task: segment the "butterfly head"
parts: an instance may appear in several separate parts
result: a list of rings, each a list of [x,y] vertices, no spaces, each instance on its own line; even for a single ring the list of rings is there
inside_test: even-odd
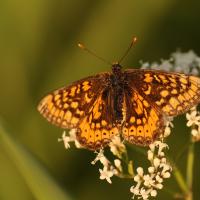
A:
[[[122,69],[121,71],[122,67],[118,62],[114,63],[112,65],[112,71],[114,75],[118,75],[122,73]]]

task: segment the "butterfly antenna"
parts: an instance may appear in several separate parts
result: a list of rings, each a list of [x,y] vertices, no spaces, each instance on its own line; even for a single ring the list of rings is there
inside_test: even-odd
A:
[[[78,47],[82,49],[83,50],[84,50],[95,57],[107,64],[110,65],[112,65],[112,63],[99,56],[95,53],[87,48],[86,46],[81,43],[78,43]]]
[[[137,41],[137,37],[134,36],[132,39],[132,40],[129,47],[127,49],[124,54],[118,62],[120,64],[128,54],[133,46]]]

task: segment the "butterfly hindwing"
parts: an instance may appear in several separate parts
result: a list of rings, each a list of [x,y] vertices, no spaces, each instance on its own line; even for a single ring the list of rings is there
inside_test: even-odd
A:
[[[82,145],[92,150],[95,150],[100,148],[108,144],[113,136],[119,134],[119,130],[118,125],[114,123],[114,113],[113,104],[114,102],[113,97],[112,88],[104,88],[104,89],[98,96],[95,100],[93,104],[89,109],[83,120],[81,121],[77,130],[77,138]]]
[[[154,141],[157,137],[159,135],[163,132],[164,128],[164,123],[163,116],[143,97],[134,89],[133,90],[130,86],[125,92],[125,99],[124,97],[125,105],[125,113],[123,126],[122,130],[122,134],[125,139],[131,143],[144,146],[148,145]]]

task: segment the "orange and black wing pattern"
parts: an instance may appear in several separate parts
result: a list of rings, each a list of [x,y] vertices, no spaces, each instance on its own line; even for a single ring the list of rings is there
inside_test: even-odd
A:
[[[145,98],[149,103],[157,108],[160,112],[166,116],[176,116],[184,113],[192,107],[196,105],[200,102],[200,78],[192,75],[187,75],[178,73],[168,72],[153,70],[127,70],[126,73],[129,78],[129,84],[133,86],[137,90],[139,94]]]
[[[78,124],[82,121],[84,117],[92,106],[94,104],[95,100],[102,91],[104,87],[104,81],[108,75],[107,73],[103,73],[98,75],[85,78],[74,83],[69,86],[58,89],[50,93],[41,100],[38,106],[38,110],[47,120],[53,124],[65,129],[77,128]]]
[[[95,150],[105,146],[106,145],[110,142],[113,136],[118,135],[120,134],[119,129],[120,131],[118,124],[116,124],[115,125],[113,103],[114,105],[112,90],[111,86],[107,88],[105,88],[102,91],[95,100],[93,104],[94,105],[91,105],[87,113],[79,124],[79,126],[77,130],[77,138],[82,145],[92,150]]]
[[[80,80],[67,87],[64,87],[54,91],[42,99],[38,107],[39,112],[50,122],[62,128],[70,129],[73,128],[77,129],[77,138],[82,145],[90,149],[95,150],[100,148],[108,144],[113,136],[122,133],[123,137],[130,142],[141,145],[147,145],[153,142],[164,130],[166,117],[176,116],[185,112],[200,102],[200,79],[196,76],[153,70],[127,70],[117,76],[110,73],[103,73]]]
[[[66,129],[77,128],[77,138],[82,145],[90,149],[95,150],[100,148],[110,142],[110,138],[114,135],[119,133],[118,129],[113,124],[113,116],[114,116],[112,107],[113,101],[112,90],[110,87],[108,88],[109,73],[103,73],[95,76],[89,77],[78,81],[67,87],[64,87],[54,91],[42,99],[38,106],[39,111],[49,122],[62,128]]]
[[[171,116],[176,116],[183,113],[187,111],[192,107],[196,105],[200,102],[200,80],[198,77],[182,74],[174,73],[152,70],[126,70],[125,72],[126,80],[128,80],[128,88],[125,92],[126,108],[126,115],[123,130],[122,132],[124,137],[130,142],[143,145],[147,145],[155,140],[156,137],[163,133],[165,125],[165,118]]]
[[[164,129],[164,122],[162,114],[148,101],[135,90],[136,89],[129,88],[129,89],[125,91],[125,105],[124,103],[125,109],[124,107],[125,112],[123,125],[122,130],[122,135],[128,142],[144,146],[148,145],[154,141],[157,137],[159,135],[163,133]]]

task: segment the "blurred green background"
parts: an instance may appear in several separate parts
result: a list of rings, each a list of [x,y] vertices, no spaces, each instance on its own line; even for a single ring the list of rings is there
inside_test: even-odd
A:
[[[139,61],[158,61],[162,58],[168,58],[170,54],[179,48],[185,51],[192,49],[200,56],[200,1],[190,0],[129,0],[125,1],[115,0],[111,1],[73,0],[1,0],[0,5],[0,109],[1,120],[0,133],[0,200],[64,199],[69,200],[112,199],[119,200],[132,198],[129,189],[134,181],[114,178],[112,186],[104,181],[99,180],[98,166],[93,166],[89,163],[95,156],[91,151],[72,149],[66,151],[62,143],[57,143],[57,138],[61,136],[62,130],[50,124],[40,116],[36,109],[39,100],[50,91],[86,76],[101,72],[110,70],[110,66],[77,48],[77,42],[83,42],[89,48],[104,58],[110,61],[115,61],[120,58],[129,44],[133,35],[138,36],[138,42],[123,64],[126,66],[139,67]],[[175,127],[168,141],[170,147],[169,153],[176,162],[184,175],[185,169],[186,151],[183,150],[189,140],[189,132],[185,125],[185,117],[179,117],[175,122]],[[200,161],[199,157],[200,151],[199,145],[196,145],[195,152],[194,185],[195,200],[200,198],[199,188],[200,180]],[[173,177],[165,182],[165,191],[160,191],[157,199],[173,199],[171,192],[180,192],[180,191]],[[129,145],[130,155],[133,159],[136,166],[146,166],[145,157],[136,151],[134,145]],[[182,156],[177,156],[180,151],[184,152]]]

